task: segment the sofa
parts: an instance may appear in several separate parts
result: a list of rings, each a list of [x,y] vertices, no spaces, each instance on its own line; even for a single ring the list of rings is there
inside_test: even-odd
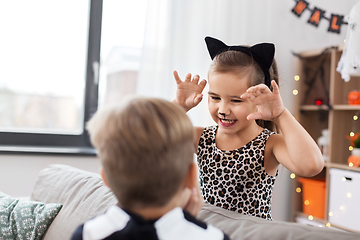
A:
[[[41,203],[45,206],[52,204],[57,204],[60,208],[44,231],[42,235],[37,238],[28,238],[31,239],[58,240],[69,239],[76,227],[87,220],[105,212],[111,206],[118,202],[108,187],[105,186],[99,174],[89,172],[65,165],[55,164],[41,170],[36,180],[30,199],[25,201],[31,201],[35,203]],[[199,219],[219,228],[229,235],[231,239],[257,240],[268,239],[282,239],[287,240],[294,239],[298,240],[313,239],[342,239],[346,240],[355,239],[360,239],[360,234],[353,233],[327,228],[322,228],[296,223],[277,221],[270,221],[240,214],[216,207],[206,203],[198,215]]]

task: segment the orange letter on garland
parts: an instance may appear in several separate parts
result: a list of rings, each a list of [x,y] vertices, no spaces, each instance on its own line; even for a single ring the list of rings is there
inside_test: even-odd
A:
[[[316,11],[312,16],[311,15],[310,22],[314,22],[314,23],[318,24],[320,19],[320,11]]]
[[[337,23],[337,17],[334,16],[332,21],[331,26],[332,29],[337,30],[339,29],[339,26],[335,23]]]
[[[295,5],[294,11],[299,15],[303,12],[306,7],[306,5],[303,1],[299,1],[296,6]]]

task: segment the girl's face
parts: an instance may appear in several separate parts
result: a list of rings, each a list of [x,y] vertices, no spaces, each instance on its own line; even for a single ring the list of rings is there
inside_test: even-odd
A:
[[[241,77],[237,74],[229,72],[227,73],[218,73],[214,72],[209,77],[209,94],[208,102],[209,110],[213,120],[219,125],[219,131],[226,131],[223,133],[235,133],[242,130],[251,125],[257,123],[253,120],[247,120],[247,116],[251,113],[256,111],[256,107],[252,102],[247,99],[241,99],[240,96],[248,89],[249,75],[245,75]]]

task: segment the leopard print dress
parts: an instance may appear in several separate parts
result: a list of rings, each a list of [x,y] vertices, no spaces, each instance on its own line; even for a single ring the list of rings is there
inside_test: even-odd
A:
[[[265,145],[268,138],[273,133],[266,128],[254,139],[239,149],[228,151],[221,150],[216,147],[215,140],[216,131],[218,126],[210,126],[205,128],[199,140],[197,155],[197,160],[199,167],[200,186],[204,200],[209,203],[225,209],[270,220],[272,220],[271,213],[271,201],[273,188],[278,171],[275,176],[271,176],[265,171],[264,162],[264,155]]]

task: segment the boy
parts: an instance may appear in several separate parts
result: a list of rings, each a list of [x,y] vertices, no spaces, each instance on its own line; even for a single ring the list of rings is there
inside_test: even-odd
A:
[[[198,185],[196,165],[193,161],[194,147],[193,140],[194,136],[193,127],[183,108],[169,101],[153,98],[135,98],[121,106],[116,106],[100,109],[89,122],[87,126],[92,143],[97,150],[102,163],[101,174],[105,183],[113,191],[119,202],[117,206],[113,206],[105,213],[90,220],[78,227],[73,235],[72,240],[83,239],[172,239],[229,239],[222,231],[210,225],[197,221],[192,215],[196,216],[203,204]]]

